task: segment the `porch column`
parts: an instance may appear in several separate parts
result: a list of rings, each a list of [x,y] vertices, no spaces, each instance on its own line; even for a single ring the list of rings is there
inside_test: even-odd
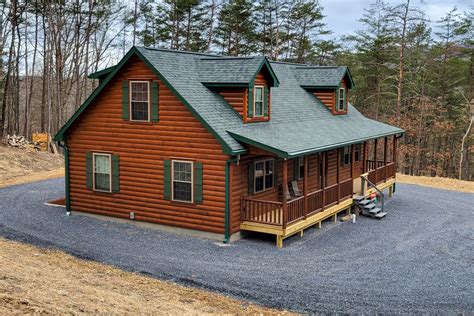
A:
[[[394,169],[396,173],[397,167],[397,143],[398,139],[396,135],[394,135],[393,138],[393,155],[392,159],[394,163]]]
[[[355,146],[353,143],[351,146],[351,158],[352,156],[351,163],[351,179],[354,179],[355,160]],[[360,153],[359,154],[360,156]]]
[[[366,140],[363,145],[363,172],[361,173],[365,173],[367,172],[367,168],[368,150],[368,144]]]
[[[306,219],[308,210],[308,201],[307,196],[308,190],[307,186],[308,176],[308,155],[304,156],[304,173],[303,184],[304,202],[304,219]]]
[[[385,137],[384,140],[384,179],[385,183],[387,179],[387,163],[388,145],[388,137]]]
[[[322,157],[322,210],[323,210],[326,204],[326,193],[325,195],[326,189],[325,191],[326,185],[326,169],[327,155],[327,151],[321,155]]]
[[[338,148],[337,151],[337,160],[336,167],[337,165],[336,171],[337,171],[336,175],[337,189],[337,203],[339,203],[340,199],[340,170],[341,152],[341,148]]]
[[[285,158],[283,161],[283,177],[282,181],[283,189],[282,206],[283,214],[283,228],[286,228],[287,221],[288,217],[287,210],[287,205],[288,185],[288,172],[287,174],[288,166],[288,160]]]
[[[378,139],[375,139],[374,142],[374,155],[375,169],[377,169],[377,151]]]

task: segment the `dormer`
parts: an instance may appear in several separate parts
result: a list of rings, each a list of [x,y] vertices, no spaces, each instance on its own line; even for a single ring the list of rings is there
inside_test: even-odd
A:
[[[301,87],[311,93],[323,103],[333,115],[342,115],[347,114],[349,90],[355,86],[350,72],[348,68],[344,66],[339,67],[323,66],[302,66],[300,67],[295,67],[293,72]]]
[[[269,121],[271,116],[271,107],[270,92],[273,87],[277,87],[279,82],[268,60],[264,57],[206,57],[201,58],[197,66],[201,83],[225,99],[230,106],[242,117],[242,122],[247,123]]]

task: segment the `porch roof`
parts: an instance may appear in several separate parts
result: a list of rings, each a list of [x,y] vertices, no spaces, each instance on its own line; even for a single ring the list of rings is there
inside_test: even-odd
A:
[[[324,151],[357,143],[376,138],[404,133],[402,129],[369,119],[360,114],[352,105],[349,105],[349,111],[350,115],[344,115],[331,117],[328,121],[324,119],[316,121],[271,122],[254,124],[245,124],[241,127],[227,130],[236,140],[266,150],[284,158],[291,158]]]

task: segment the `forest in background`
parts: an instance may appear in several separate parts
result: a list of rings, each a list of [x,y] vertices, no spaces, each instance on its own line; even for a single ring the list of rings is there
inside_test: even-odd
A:
[[[96,86],[96,82],[87,78],[88,74],[115,64],[133,45],[166,48],[237,56],[264,55],[273,60],[310,63],[317,65],[348,65],[357,84],[349,96],[351,101],[366,116],[399,126],[407,131],[400,145],[399,171],[406,174],[451,177],[474,180],[474,135],[472,126],[474,114],[474,11],[459,12],[454,8],[438,21],[432,21],[411,0],[400,0],[390,4],[377,0],[365,9],[364,15],[360,17],[361,30],[347,30],[347,35],[334,37],[325,22],[323,1],[260,0],[256,1],[240,0],[150,0],[28,1],[2,0],[0,6],[0,138],[8,134],[20,134],[30,138],[32,133],[42,131],[54,134],[82,103]]]

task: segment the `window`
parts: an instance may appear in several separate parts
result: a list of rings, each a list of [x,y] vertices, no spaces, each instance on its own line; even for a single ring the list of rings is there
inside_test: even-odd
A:
[[[304,157],[299,157],[297,161],[297,170],[298,174],[297,175],[297,179],[299,180],[304,178]]]
[[[263,117],[264,115],[264,87],[260,86],[256,86],[255,88],[254,86],[254,116],[257,117]]]
[[[351,146],[347,146],[349,147],[344,147],[342,159],[342,165],[347,165],[351,163]]]
[[[255,186],[254,191],[255,193],[263,191],[274,187],[274,160],[272,159],[267,160],[255,162],[254,175],[254,184]]]
[[[96,191],[111,192],[111,154],[105,154],[93,153],[93,189]]]
[[[356,144],[355,147],[355,162],[357,162],[361,161],[361,144]]]
[[[149,82],[145,81],[130,81],[130,113],[132,121],[149,121]]]
[[[341,111],[345,111],[346,109],[346,97],[345,88],[341,88],[340,87],[339,92],[338,109],[336,110]]]
[[[184,161],[175,161],[174,159],[172,166],[172,174],[173,178],[172,191],[172,199],[175,201],[189,202],[193,202],[193,163]]]

